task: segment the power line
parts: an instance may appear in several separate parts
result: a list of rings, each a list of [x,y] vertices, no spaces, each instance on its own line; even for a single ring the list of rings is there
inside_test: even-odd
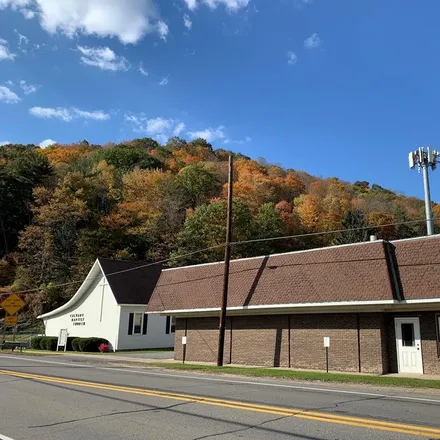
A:
[[[267,238],[248,240],[230,243],[231,246],[235,246],[252,243],[256,243],[266,241],[273,241],[285,239],[304,238],[313,236],[333,234],[347,232],[365,230],[377,228],[383,228],[393,226],[398,226],[423,223],[427,220],[424,219],[396,223],[392,223],[376,226],[368,226],[356,228],[351,228],[328,231],[309,233],[286,236],[273,237]],[[169,258],[139,266],[110,273],[104,276],[108,277],[141,269],[152,266],[166,263],[170,261],[183,258],[216,249],[224,247],[224,243],[221,244],[175,256]],[[74,281],[67,283],[57,284],[50,287],[63,287],[71,285],[84,283],[85,279],[80,281]],[[34,288],[21,291],[12,292],[18,294],[27,294],[41,291],[41,288]],[[85,278],[91,281],[103,278],[101,277],[95,277],[91,278]],[[435,217],[434,220],[440,220],[440,217]]]
[[[204,252],[222,247],[224,247],[224,243],[199,250],[176,256],[166,259],[131,268],[110,273],[105,275],[106,279],[107,277],[116,275],[132,271],[141,269],[155,265],[163,264],[177,258],[182,258]],[[72,282],[53,285],[50,287],[63,287],[71,285],[83,283],[85,280],[75,281]],[[24,294],[37,292],[41,290],[41,288],[34,288],[21,291],[15,291],[12,293],[20,294]],[[87,278],[85,279],[91,281],[103,278],[101,277],[94,277],[92,278]]]
[[[346,232],[366,230],[369,230],[377,228],[383,228],[393,226],[398,226],[411,224],[415,224],[425,222],[424,218],[423,220],[417,220],[397,223],[393,223],[376,226],[368,226],[356,228],[344,229],[311,233],[293,235],[291,236],[283,236],[268,238],[256,239],[236,242],[232,242],[231,245],[236,245],[266,241],[270,241],[286,239],[297,238],[302,238],[312,236],[332,234]]]

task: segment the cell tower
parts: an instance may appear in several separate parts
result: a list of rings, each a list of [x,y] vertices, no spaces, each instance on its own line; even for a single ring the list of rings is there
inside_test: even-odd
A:
[[[409,153],[409,166],[412,170],[417,166],[419,173],[422,169],[424,183],[425,205],[427,228],[427,235],[433,235],[434,231],[433,225],[429,178],[429,167],[435,170],[437,161],[440,156],[440,152],[427,147],[426,152],[424,147],[420,147],[418,150]]]

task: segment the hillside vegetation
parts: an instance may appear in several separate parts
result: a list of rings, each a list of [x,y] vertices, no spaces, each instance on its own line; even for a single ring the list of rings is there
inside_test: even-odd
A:
[[[71,145],[57,145],[44,149],[31,145],[9,145],[0,147],[0,290],[5,292],[39,288],[39,292],[27,295],[30,312],[35,315],[58,306],[72,296],[80,284],[71,282],[82,281],[97,256],[120,259],[156,261],[170,258],[173,266],[220,260],[224,252],[221,247],[181,258],[189,252],[223,244],[225,235],[228,151],[214,149],[203,138],[188,142],[174,137],[163,146],[148,137],[118,144],[90,145],[85,141]],[[256,161],[234,153],[234,241],[391,224],[422,219],[424,214],[423,201],[401,195],[365,181],[348,183],[335,178],[323,179],[314,177],[303,171],[284,169],[261,160]],[[385,240],[412,237],[425,233],[423,222],[409,225],[392,226],[233,246],[233,257],[241,257],[366,240],[372,231]],[[438,204],[433,210],[440,215]]]

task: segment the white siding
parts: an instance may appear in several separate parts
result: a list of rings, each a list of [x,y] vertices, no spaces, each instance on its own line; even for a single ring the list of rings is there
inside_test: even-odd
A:
[[[161,348],[174,347],[174,333],[166,334],[166,317],[154,314],[148,314],[148,318],[147,335],[136,334],[128,335],[129,313],[145,313],[145,306],[121,306],[120,320],[118,341],[116,349],[119,350],[135,349],[152,348]]]
[[[45,327],[45,332],[47,336],[58,336],[61,329],[67,329],[70,337],[99,337],[107,339],[113,348],[117,348],[117,336],[119,321],[120,309],[107,282],[103,291],[102,282],[102,278],[95,280],[81,299],[70,308],[58,314],[44,319]],[[84,315],[79,318],[84,318],[85,325],[76,325],[74,319],[76,319],[75,314]],[[102,305],[102,320],[101,317],[101,303]]]

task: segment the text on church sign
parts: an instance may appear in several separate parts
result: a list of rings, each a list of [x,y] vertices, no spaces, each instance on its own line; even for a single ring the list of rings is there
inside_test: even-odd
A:
[[[86,325],[84,314],[85,313],[72,313],[71,315],[70,313],[71,322],[72,322],[74,326],[82,326]]]

